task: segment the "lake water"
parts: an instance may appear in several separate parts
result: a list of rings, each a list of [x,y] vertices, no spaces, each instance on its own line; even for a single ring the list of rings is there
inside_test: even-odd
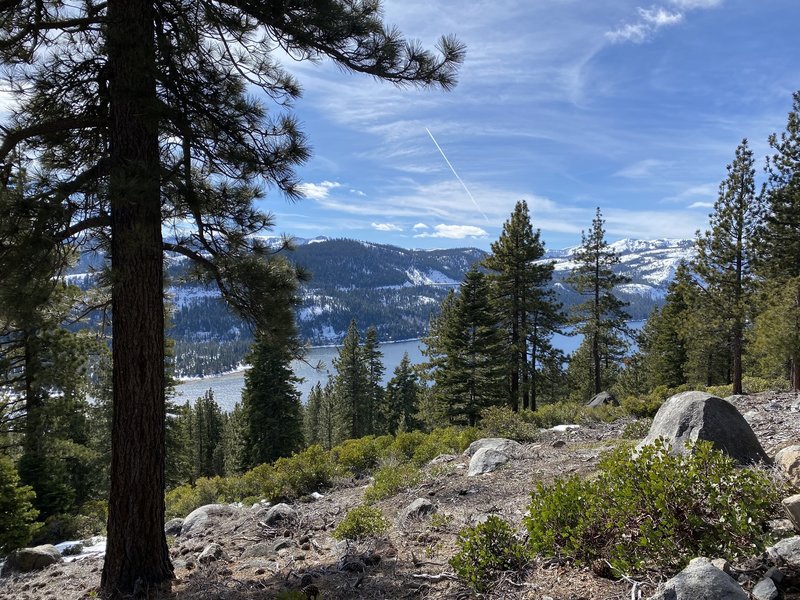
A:
[[[244,370],[238,372],[186,381],[176,386],[174,400],[181,404],[187,401],[191,402],[202,396],[210,389],[213,393],[215,399],[223,410],[230,411],[241,398],[241,392],[244,385]],[[332,361],[338,354],[338,347],[311,348],[304,361],[294,361],[293,366],[294,373],[303,380],[298,386],[304,402],[313,386],[318,382],[325,384],[329,375],[333,372]],[[413,365],[425,361],[421,350],[422,342],[418,340],[381,344],[380,349],[383,355],[383,362],[385,367],[384,384],[392,377],[395,368],[399,365],[404,353],[408,354]],[[556,335],[553,339],[554,345],[567,354],[574,352],[579,346],[582,340],[581,336]],[[643,322],[630,322],[630,326],[637,331],[641,329]],[[318,362],[322,362],[322,368],[318,370],[314,368]]]

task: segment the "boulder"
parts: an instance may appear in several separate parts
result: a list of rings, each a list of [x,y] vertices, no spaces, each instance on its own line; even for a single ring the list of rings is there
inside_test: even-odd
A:
[[[296,511],[290,506],[284,503],[280,503],[269,508],[266,512],[263,518],[263,522],[268,526],[272,526],[281,521],[288,521],[296,519]]]
[[[800,531],[800,495],[794,495],[787,498],[782,501],[782,505],[793,524],[796,530]]]
[[[494,471],[500,466],[506,463],[509,459],[508,455],[503,452],[490,448],[481,448],[474,454],[470,460],[468,472],[467,476],[474,476]]]
[[[674,395],[665,402],[657,413],[646,438],[640,443],[639,448],[652,443],[659,438],[665,438],[674,453],[686,453],[686,443],[694,444],[699,441],[710,441],[716,449],[723,452],[741,464],[750,464],[770,461],[749,425],[734,406],[722,399],[703,392],[691,391]]]
[[[791,567],[797,568],[800,567],[800,536],[794,536],[779,541],[772,547],[767,550],[767,554],[778,558],[783,563]]]
[[[223,559],[225,555],[222,548],[219,544],[213,543],[204,548],[198,557],[198,563],[205,564]]]
[[[769,578],[764,578],[757,583],[753,588],[752,593],[754,600],[778,600],[779,594],[776,586],[773,580]]]
[[[184,519],[176,518],[170,520],[165,523],[164,530],[165,534],[168,535],[179,536],[181,533]]]
[[[480,449],[489,449],[504,453],[508,456],[519,455],[522,451],[522,445],[516,441],[504,438],[483,438],[474,442],[464,451],[464,455],[468,457],[473,457]]]
[[[694,558],[686,568],[664,584],[657,591],[649,600],[748,600],[749,596],[734,579],[716,567],[707,558]]]
[[[180,532],[181,536],[191,535],[204,528],[210,517],[225,516],[229,516],[233,514],[236,509],[228,505],[218,504],[208,504],[200,507],[191,512],[183,521]]]
[[[800,445],[791,445],[780,450],[775,456],[775,463],[788,478],[793,485],[800,487]]]
[[[586,406],[588,407],[595,408],[606,405],[619,406],[619,402],[617,400],[614,395],[606,391],[604,391],[599,393],[594,396],[587,402]]]
[[[418,498],[400,512],[400,521],[404,520],[423,517],[423,516],[434,513],[436,509],[435,505],[430,500],[422,498]]]
[[[1,575],[6,576],[13,572],[24,573],[42,569],[52,564],[58,563],[64,561],[58,549],[52,545],[48,544],[34,547],[18,549],[7,556]]]

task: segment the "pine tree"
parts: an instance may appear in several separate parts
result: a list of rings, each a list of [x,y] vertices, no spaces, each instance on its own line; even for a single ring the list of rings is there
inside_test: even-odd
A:
[[[482,263],[490,272],[493,299],[496,303],[508,339],[510,352],[508,357],[510,402],[513,410],[536,408],[537,381],[540,372],[536,368],[552,350],[550,339],[553,333],[558,331],[563,323],[560,307],[549,284],[552,278],[553,263],[540,262],[545,252],[543,243],[540,238],[540,230],[533,231],[527,204],[524,200],[518,202],[509,220],[505,222],[501,236],[491,247],[492,252]]]
[[[768,281],[767,289],[772,289],[800,278],[800,91],[793,94],[793,107],[788,117],[786,130],[778,137],[775,133],[770,136],[769,143],[774,152],[766,161],[767,182],[762,193],[763,211],[762,222],[756,237],[758,241],[755,245],[756,271],[761,278]],[[800,352],[786,356],[789,366],[792,391],[800,391]],[[794,310],[800,311],[800,293],[794,300]]]
[[[385,428],[379,432],[393,435],[400,431],[412,431],[418,429],[420,425],[416,418],[418,410],[418,398],[419,388],[416,375],[410,361],[408,353],[405,353],[401,361],[395,369],[392,377],[387,385],[386,392],[385,415],[383,419]]]
[[[693,263],[693,268],[699,276],[705,292],[704,299],[729,333],[725,337],[730,340],[732,360],[732,381],[734,394],[742,394],[742,357],[745,325],[750,315],[749,309],[753,298],[751,267],[751,248],[756,238],[754,230],[757,224],[757,205],[755,191],[755,175],[753,155],[745,138],[737,149],[734,162],[727,167],[728,176],[720,185],[719,197],[710,216],[710,229],[702,234],[698,233],[696,241],[697,254]]]
[[[47,0],[34,3],[13,0],[0,6],[0,59],[19,68],[9,69],[10,89],[19,90],[18,104],[0,145],[0,162],[19,148],[45,171],[35,196],[61,216],[62,230],[53,240],[62,242],[93,231],[110,242],[112,277],[114,410],[107,549],[101,587],[109,597],[131,592],[136,582],[156,585],[173,577],[163,527],[165,385],[164,358],[163,255],[165,248],[191,257],[222,289],[227,300],[259,324],[260,331],[280,329],[282,312],[295,293],[291,272],[271,268],[269,260],[250,256],[256,234],[271,222],[251,207],[258,190],[249,183],[261,177],[292,196],[298,194],[292,169],[308,156],[307,146],[292,117],[268,118],[264,105],[246,94],[251,85],[286,107],[301,92],[298,84],[277,62],[271,52],[279,47],[297,59],[331,58],[343,68],[401,84],[437,85],[449,89],[464,50],[452,37],[441,40],[441,59],[402,39],[398,32],[383,25],[378,2],[291,3],[277,7],[270,3],[124,0],[72,4]],[[164,218],[168,223],[178,239],[163,243]]]
[[[347,439],[358,438],[368,435],[367,425],[369,394],[369,375],[364,359],[360,339],[360,335],[355,320],[352,320],[337,357],[332,361],[336,372],[333,378],[333,390],[336,406],[336,427],[334,436],[337,443]]]
[[[336,440],[337,426],[337,401],[335,393],[333,380],[329,378],[322,392],[319,414],[319,441],[325,449],[330,450],[334,445]]]
[[[507,401],[506,385],[506,363],[502,358],[507,348],[502,331],[497,328],[498,320],[489,300],[489,286],[486,276],[473,267],[465,276],[457,296],[450,294],[443,303],[440,314],[432,324],[430,336],[426,339],[427,348],[426,352],[431,359],[432,378],[434,382],[434,392],[450,420],[455,423],[477,424],[482,409]]]
[[[310,390],[304,410],[304,435],[306,443],[309,446],[320,444],[324,445],[321,435],[321,424],[320,422],[323,398],[323,390],[319,380]]]
[[[192,416],[190,429],[194,447],[193,454],[193,481],[200,477],[211,477],[225,474],[220,467],[219,455],[217,448],[222,436],[223,426],[223,418],[221,409],[214,399],[213,391],[209,389],[203,396],[197,399],[192,407]]]
[[[299,380],[294,376],[291,366],[292,354],[289,348],[276,345],[265,337],[257,337],[248,360],[250,366],[245,375],[245,386],[242,392],[242,402],[245,424],[243,435],[245,464],[241,467],[246,470],[291,454],[303,447],[303,437],[300,395],[295,386]]]
[[[606,376],[613,374],[627,348],[625,337],[630,334],[625,320],[629,317],[623,308],[627,305],[613,294],[614,288],[630,281],[627,277],[614,272],[613,267],[619,263],[619,259],[606,241],[601,212],[598,206],[589,234],[582,233],[582,243],[574,258],[577,265],[567,280],[579,294],[589,297],[587,301],[572,308],[577,332],[583,335],[590,359],[587,366],[592,393],[597,394],[614,382]]]
[[[367,435],[375,433],[378,426],[377,419],[384,400],[384,390],[382,384],[385,368],[383,362],[383,355],[380,349],[377,334],[377,330],[374,326],[370,326],[365,333],[364,340],[361,350],[364,363],[367,371],[367,385],[363,427]]]

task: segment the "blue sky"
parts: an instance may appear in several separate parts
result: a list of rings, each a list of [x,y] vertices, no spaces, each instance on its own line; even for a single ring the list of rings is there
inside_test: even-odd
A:
[[[291,205],[271,191],[264,206],[276,216],[276,232],[299,236],[346,237],[418,248],[473,246],[486,248],[497,238],[516,201],[525,199],[549,249],[575,245],[591,222],[596,205],[603,210],[609,242],[622,238],[690,237],[707,223],[707,214],[739,142],[747,136],[762,168],[769,133],[783,131],[793,92],[800,89],[800,2],[794,0],[656,0],[652,4],[628,0],[386,0],[385,20],[430,48],[441,34],[455,33],[467,46],[467,56],[454,91],[404,89],[340,70],[329,62],[291,65],[305,91],[293,108],[313,146],[313,158],[299,171],[307,198]],[[425,130],[429,129],[474,197],[472,202]]]

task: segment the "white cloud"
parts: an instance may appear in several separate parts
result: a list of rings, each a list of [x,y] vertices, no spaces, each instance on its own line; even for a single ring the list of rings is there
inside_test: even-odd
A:
[[[312,183],[305,183],[298,186],[301,193],[304,197],[319,201],[328,198],[331,190],[342,186],[339,182],[324,181],[318,184]]]
[[[374,222],[370,224],[375,230],[386,232],[400,232],[404,230],[400,227],[391,223],[376,223]]]
[[[714,8],[722,4],[723,0],[669,0],[671,4],[676,6],[681,9],[687,10],[704,9]]]
[[[366,195],[363,191],[355,189],[350,189],[349,192],[356,195],[361,197],[365,197]]]
[[[439,224],[434,227],[434,233],[424,233],[415,235],[416,238],[439,238],[454,239],[477,238],[483,238],[488,236],[488,233],[483,229],[479,227],[468,225],[451,225]]]
[[[429,226],[424,223],[421,223],[421,222],[414,225],[413,228],[416,231],[429,229]]]
[[[615,30],[606,32],[607,39],[614,43],[628,42],[639,43],[646,41],[661,28],[678,24],[683,21],[684,15],[680,12],[673,12],[661,7],[653,7],[649,9],[638,8],[638,19],[632,23],[623,24]]]
[[[614,176],[622,177],[630,179],[640,179],[647,178],[653,175],[657,169],[665,167],[670,164],[665,161],[654,159],[645,159],[632,164],[616,172]]]
[[[699,202],[695,202],[688,206],[689,209],[704,208],[713,208],[714,204],[714,203],[710,202],[706,202],[698,201]]]

